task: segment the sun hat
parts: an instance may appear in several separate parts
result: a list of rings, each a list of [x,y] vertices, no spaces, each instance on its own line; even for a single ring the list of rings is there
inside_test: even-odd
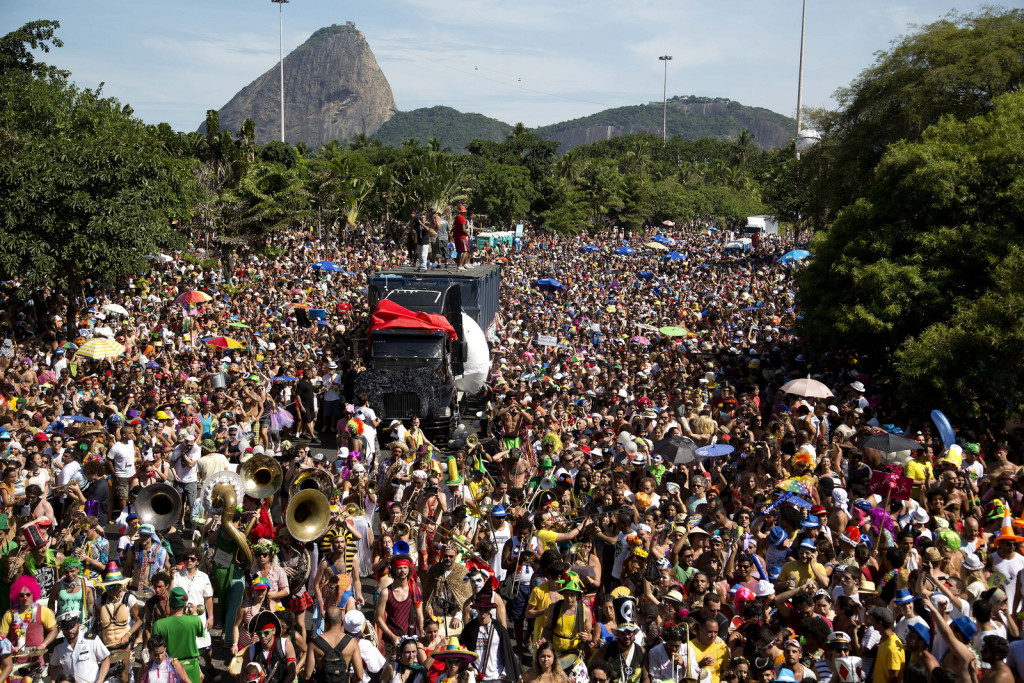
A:
[[[269,610],[262,610],[251,617],[246,627],[247,632],[252,635],[268,630],[272,629],[279,635],[281,631],[281,624],[280,620],[274,612]]]
[[[343,620],[343,625],[345,632],[351,635],[357,635],[361,633],[366,620],[365,616],[358,610],[353,609],[346,613]]]
[[[753,590],[755,597],[767,597],[775,594],[775,590],[773,584],[768,580],[763,579],[758,581]]]
[[[908,589],[898,589],[895,593],[893,600],[894,603],[900,605],[912,603],[915,599],[915,597]]]
[[[804,538],[800,544],[800,549],[808,549],[813,551],[817,549],[814,540],[808,538]]]
[[[490,513],[492,517],[503,518],[507,516],[507,512],[504,506],[500,502],[492,508],[491,513]]]
[[[926,643],[930,645],[931,641],[931,634],[930,629],[927,624],[918,621],[914,621],[909,624],[909,628],[915,632]]]
[[[781,668],[777,674],[774,679],[776,683],[797,683],[792,670],[785,668]]]
[[[963,616],[953,619],[951,625],[957,628],[968,641],[972,641],[977,632],[977,627],[969,617]]]
[[[768,537],[769,543],[773,546],[779,546],[786,540],[787,536],[785,530],[778,526],[774,526],[770,531]]]
[[[821,525],[818,517],[812,514],[802,521],[801,522],[801,527],[811,529],[815,528],[819,528]]]
[[[476,653],[469,650],[462,646],[457,637],[451,637],[448,644],[443,650],[432,652],[432,658],[446,663],[450,661],[454,662],[460,665],[466,665],[478,659]]]
[[[981,559],[974,553],[969,553],[963,561],[961,566],[969,571],[978,571],[983,569],[985,565]]]
[[[926,548],[922,554],[923,559],[929,562],[936,563],[940,562],[942,558],[940,553],[938,549],[934,546],[930,546]]]

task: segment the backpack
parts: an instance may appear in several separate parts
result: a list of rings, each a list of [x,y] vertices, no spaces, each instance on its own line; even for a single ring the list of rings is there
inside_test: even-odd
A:
[[[344,650],[352,639],[346,634],[336,647],[331,648],[322,636],[318,636],[312,641],[324,654],[322,662],[317,668],[315,678],[316,683],[349,683],[349,666],[345,661],[343,655]]]

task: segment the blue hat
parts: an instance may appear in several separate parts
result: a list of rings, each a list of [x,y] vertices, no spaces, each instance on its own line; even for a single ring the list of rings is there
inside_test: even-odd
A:
[[[817,516],[813,515],[808,515],[808,517],[801,522],[801,526],[808,529],[815,528],[819,528],[821,525],[819,520]]]
[[[925,623],[916,621],[909,624],[909,628],[913,631],[928,644],[930,645],[931,637],[930,629]]]
[[[787,536],[786,532],[780,526],[774,526],[770,531],[768,537],[769,543],[774,546],[779,546],[786,540]]]
[[[895,594],[893,600],[896,604],[901,605],[910,603],[914,601],[915,597],[909,590],[903,589],[898,589]]]
[[[507,512],[504,506],[500,503],[495,505],[491,511],[491,516],[501,518],[507,517]]]
[[[968,641],[972,641],[977,632],[977,627],[971,619],[962,615],[952,621],[952,625],[955,626]]]
[[[769,580],[773,581],[778,580],[781,574],[781,566],[773,566],[768,569]]]
[[[801,541],[799,548],[803,549],[816,550],[816,546],[814,540],[809,538],[806,538]]]
[[[864,499],[859,499],[854,502],[855,507],[857,507],[865,511],[870,511],[872,508],[871,503]]]
[[[0,439],[10,439],[11,437],[10,433],[6,430],[0,430]]]
[[[775,683],[797,683],[793,671],[786,668],[781,668],[775,678]]]

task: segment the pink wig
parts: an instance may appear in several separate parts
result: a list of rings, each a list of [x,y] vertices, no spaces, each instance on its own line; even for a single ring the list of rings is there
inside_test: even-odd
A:
[[[10,599],[12,605],[19,605],[19,594],[27,587],[32,594],[33,602],[39,601],[41,594],[41,588],[37,581],[33,576],[27,575],[22,575],[15,580],[10,589]]]

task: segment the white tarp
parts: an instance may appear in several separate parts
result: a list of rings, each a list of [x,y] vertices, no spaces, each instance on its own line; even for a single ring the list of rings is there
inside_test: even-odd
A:
[[[478,324],[463,311],[462,316],[463,330],[468,349],[462,377],[456,380],[456,385],[459,390],[469,395],[475,394],[482,389],[490,368],[490,356],[486,336]]]

